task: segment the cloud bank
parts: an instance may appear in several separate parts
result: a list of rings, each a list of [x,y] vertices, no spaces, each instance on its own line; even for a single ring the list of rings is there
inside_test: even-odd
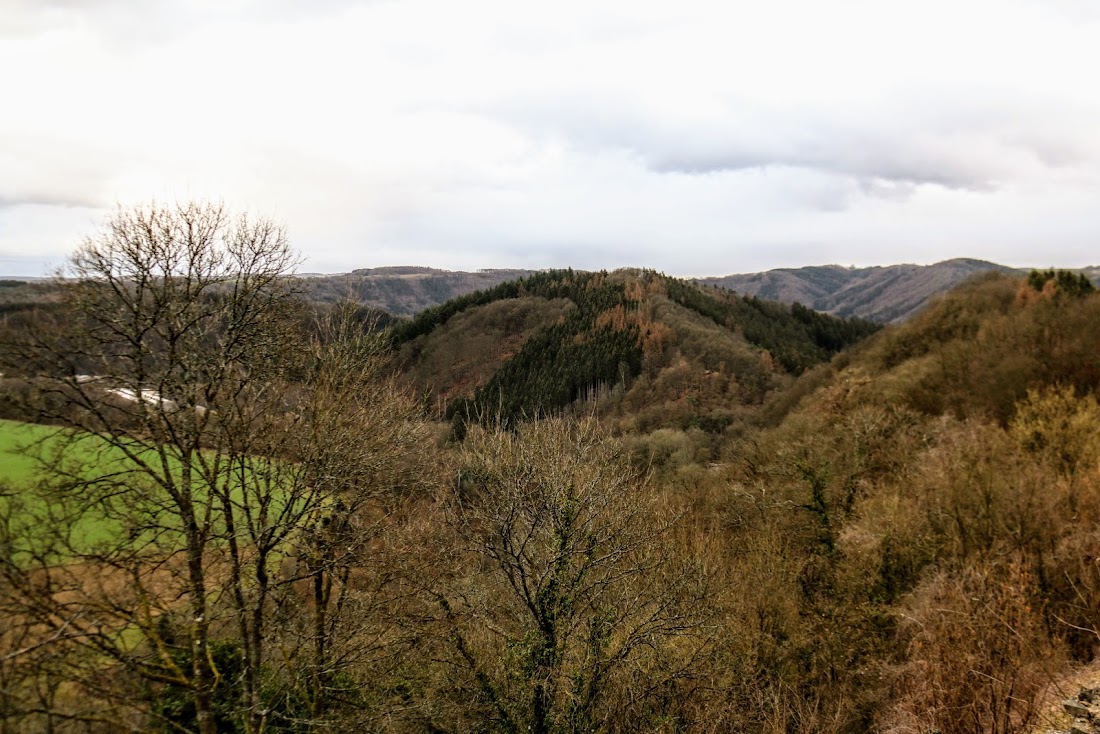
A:
[[[122,0],[0,0],[0,65],[13,70],[1,83],[7,112],[0,119],[0,266],[27,274],[59,259],[117,203],[206,196],[285,221],[310,270],[340,270],[406,262],[452,268],[643,265],[679,274],[713,274],[824,262],[867,264],[974,256],[1015,264],[1079,266],[1091,263],[1100,231],[1100,90],[1091,78],[1100,64],[1100,16],[1085,2],[894,0],[638,3],[564,1],[545,7],[486,0],[458,4],[434,0],[333,0],[308,4],[243,0],[136,4]]]

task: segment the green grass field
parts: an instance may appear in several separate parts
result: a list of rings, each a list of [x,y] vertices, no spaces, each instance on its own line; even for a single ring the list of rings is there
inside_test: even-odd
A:
[[[0,482],[11,484],[23,484],[33,479],[37,468],[37,463],[32,457],[22,453],[20,449],[33,443],[47,440],[56,432],[56,428],[17,422],[8,420],[0,420]]]
[[[0,483],[3,493],[0,497],[0,512],[17,552],[28,548],[34,540],[45,541],[50,535],[43,531],[49,527],[69,527],[68,538],[74,548],[90,548],[119,536],[121,530],[119,522],[86,509],[77,516],[63,504],[51,502],[39,491],[43,475],[43,463],[38,459],[57,452],[66,442],[66,436],[56,427],[0,419]],[[112,453],[105,443],[90,434],[71,446],[69,458],[84,467],[83,471],[89,478],[118,460],[109,458]],[[64,556],[66,552],[60,551],[49,555]]]
[[[157,516],[132,514],[131,491],[136,489],[147,498],[158,491],[140,471],[134,471],[119,450],[93,434],[72,434],[53,427],[0,419],[0,521],[4,522],[17,550],[28,548],[35,540],[44,541],[52,538],[51,530],[67,527],[70,547],[51,555],[60,558],[94,550],[96,546],[116,544],[120,538],[150,538],[150,522],[172,537],[175,523],[170,503],[146,502],[140,505]],[[77,490],[68,494],[44,492],[50,476],[41,459],[57,455],[63,447],[65,458],[64,466],[72,473]],[[86,492],[94,492],[108,499],[93,502],[85,501]],[[238,485],[230,493],[238,496],[243,493]],[[102,485],[92,490],[92,483],[101,481]],[[131,521],[141,522],[136,528]]]

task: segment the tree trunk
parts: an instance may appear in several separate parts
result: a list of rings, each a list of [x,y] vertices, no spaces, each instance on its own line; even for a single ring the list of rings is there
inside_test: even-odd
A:
[[[193,682],[193,697],[196,710],[196,721],[200,734],[217,734],[217,728],[213,713],[213,690],[215,681],[209,653],[209,623],[207,612],[204,559],[204,534],[199,526],[195,513],[193,489],[191,456],[189,452],[184,452],[180,459],[180,483],[179,492],[182,521],[185,527],[192,621],[190,632]]]
[[[193,696],[196,709],[196,719],[200,734],[217,734],[216,723],[213,716],[213,700],[214,672],[211,667],[209,653],[209,622],[206,615],[205,585],[202,549],[198,543],[191,541],[188,548],[193,621],[191,630],[192,668],[194,691]]]

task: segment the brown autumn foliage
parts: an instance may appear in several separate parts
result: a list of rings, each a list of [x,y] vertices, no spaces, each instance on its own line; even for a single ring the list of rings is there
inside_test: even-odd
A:
[[[276,585],[261,599],[259,575],[234,575],[228,535],[208,547],[207,660],[217,682],[134,681],[137,661],[195,665],[184,649],[193,590],[177,579],[161,598],[152,579],[177,572],[173,553],[124,556],[142,582],[83,596],[85,606],[62,618],[57,594],[46,594],[32,610],[14,544],[6,546],[0,593],[0,731],[196,731],[196,693],[225,730],[439,732],[673,732],[1025,734],[1039,724],[1043,698],[1060,676],[1093,659],[1100,639],[1100,366],[1100,299],[1045,291],[1034,295],[1016,280],[988,276],[948,295],[916,318],[795,379],[776,370],[772,356],[664,297],[650,281],[616,275],[645,304],[604,314],[605,325],[647,324],[651,336],[641,373],[632,383],[610,386],[570,413],[512,426],[473,427],[460,443],[422,416],[372,353],[366,362],[347,330],[317,341],[310,357],[326,378],[277,384],[300,410],[285,412],[273,401],[250,402],[258,432],[245,444],[261,454],[312,467],[307,485],[339,487],[284,544],[267,546]],[[541,317],[561,318],[568,307],[527,296],[469,312],[449,326],[453,350],[506,350],[526,337]],[[414,367],[457,382],[479,379],[474,357],[452,364],[421,341],[400,355]],[[242,609],[263,615],[265,636],[246,691],[239,619]],[[66,635],[90,616],[111,612],[99,650]],[[127,618],[143,592],[164,622]],[[239,532],[238,561],[255,562],[259,537]],[[76,590],[80,566],[60,566]],[[123,627],[142,633],[120,646]]]

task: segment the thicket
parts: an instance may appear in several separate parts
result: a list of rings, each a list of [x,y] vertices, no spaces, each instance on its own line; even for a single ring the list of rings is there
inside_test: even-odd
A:
[[[798,639],[813,640],[809,662],[790,678],[818,692],[830,691],[850,730],[973,732],[1028,732],[1043,723],[1053,685],[1072,663],[1087,663],[1095,655],[1098,601],[1094,527],[1100,516],[1098,380],[1084,354],[1098,336],[1097,299],[1087,294],[1064,299],[1012,279],[989,277],[953,293],[911,323],[888,330],[851,357],[848,366],[812,377],[819,386],[776,428],[759,433],[727,454],[744,472],[730,471],[758,512],[736,512],[739,527],[781,528],[799,570],[798,587],[787,592],[798,631],[789,633],[788,654],[799,656]],[[966,365],[954,363],[964,349]]]
[[[1092,392],[1100,382],[1100,363],[1094,357],[1100,347],[1100,336],[1094,326],[1100,316],[1100,301],[1086,291],[1069,297],[1054,287],[1037,290],[1026,282],[991,274],[942,298],[904,327],[892,331],[868,347],[867,357],[857,363],[877,380],[884,399],[901,402],[921,412],[936,414],[950,412],[959,417],[981,415],[1006,424],[1031,385],[1060,384],[1072,386],[1081,394]]]

